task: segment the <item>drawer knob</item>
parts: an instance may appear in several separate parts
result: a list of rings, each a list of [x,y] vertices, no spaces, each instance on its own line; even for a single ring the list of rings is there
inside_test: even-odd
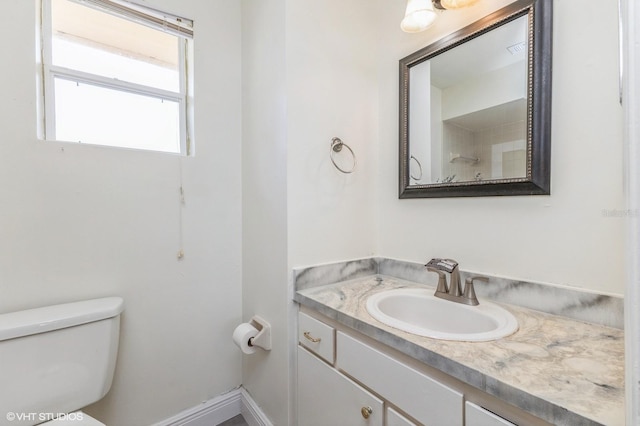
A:
[[[319,343],[321,340],[321,338],[315,338],[311,336],[310,332],[307,331],[303,333],[303,334],[305,338],[313,343]]]
[[[372,408],[368,406],[361,408],[361,413],[363,417],[363,418],[368,419],[373,412]]]

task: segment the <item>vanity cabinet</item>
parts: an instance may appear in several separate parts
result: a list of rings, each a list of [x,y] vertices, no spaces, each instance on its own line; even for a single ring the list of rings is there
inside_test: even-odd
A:
[[[470,402],[466,402],[465,407],[465,426],[515,426],[514,424],[504,419],[477,405]]]
[[[387,417],[387,421],[386,426],[417,426],[417,424],[411,421],[399,413],[395,410],[390,407],[386,409]]]
[[[409,426],[421,424],[456,426],[463,426],[463,397],[461,393],[447,387],[416,370],[359,341],[351,336],[303,313],[299,313],[298,380],[298,422],[300,426],[352,425]],[[418,421],[413,421],[401,414],[400,410]],[[364,383],[365,388],[355,382]]]
[[[383,401],[340,373],[299,345],[298,350],[298,387],[300,391],[298,395],[298,425],[303,426],[326,426],[330,425],[359,426],[384,426],[384,412]]]
[[[463,412],[463,395],[420,372],[404,364],[342,332],[337,332],[337,348],[336,367],[367,386],[386,400],[400,408],[405,412],[423,424],[459,426],[463,424],[462,416]]]
[[[516,424],[537,425],[549,424],[504,403],[445,374],[416,361],[393,354],[381,344],[362,336],[350,329],[314,313],[299,312],[298,317],[298,426],[421,426],[512,426]],[[508,413],[516,423],[512,423],[490,412]]]

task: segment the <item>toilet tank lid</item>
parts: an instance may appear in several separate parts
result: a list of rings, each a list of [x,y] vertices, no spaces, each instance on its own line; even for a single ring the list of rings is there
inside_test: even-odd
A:
[[[101,320],[117,316],[124,310],[124,300],[120,297],[106,297],[102,298],[43,307],[4,314],[0,314],[0,341],[46,332]]]

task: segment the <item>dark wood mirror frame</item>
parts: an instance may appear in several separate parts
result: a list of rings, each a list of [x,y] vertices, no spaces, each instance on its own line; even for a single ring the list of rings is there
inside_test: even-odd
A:
[[[513,3],[434,43],[400,60],[400,113],[399,198],[475,197],[482,196],[550,195],[551,125],[552,29],[552,0],[518,0]],[[527,86],[527,176],[522,178],[496,179],[473,181],[411,185],[410,180],[409,102],[410,68],[492,30],[506,23],[525,15],[529,16],[528,33],[529,48]]]

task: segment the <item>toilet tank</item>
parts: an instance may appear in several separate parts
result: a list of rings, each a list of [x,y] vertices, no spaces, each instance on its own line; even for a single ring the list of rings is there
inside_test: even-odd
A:
[[[13,424],[39,424],[48,413],[68,413],[86,406],[103,398],[111,387],[118,349],[120,314],[125,306],[121,297],[103,298],[45,307],[4,314],[0,314],[0,425],[5,419],[6,413],[15,413]],[[23,421],[19,421],[23,412]]]

